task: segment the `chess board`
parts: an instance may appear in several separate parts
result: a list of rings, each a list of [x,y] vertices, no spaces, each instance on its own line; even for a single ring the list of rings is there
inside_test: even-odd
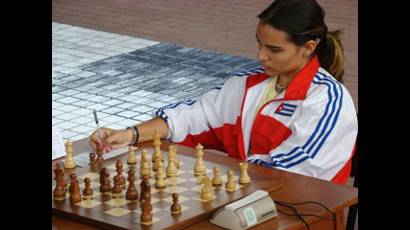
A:
[[[138,201],[130,201],[125,199],[125,193],[128,186],[128,180],[120,196],[114,197],[110,193],[102,194],[99,190],[99,172],[102,167],[106,167],[109,171],[111,183],[116,174],[115,169],[115,162],[120,159],[123,164],[123,175],[127,179],[127,173],[130,167],[135,167],[135,174],[137,179],[135,183],[136,188],[140,193],[140,177],[139,175],[141,150],[137,150],[137,156],[138,162],[134,165],[127,164],[128,152],[102,162],[103,166],[96,167],[88,166],[82,168],[78,167],[75,169],[65,169],[65,179],[69,185],[69,175],[74,172],[77,176],[82,191],[84,187],[84,178],[91,178],[91,188],[93,188],[93,196],[86,199],[82,196],[82,201],[74,204],[70,203],[68,191],[65,200],[56,200],[52,198],[52,209],[54,215],[102,228],[109,229],[180,229],[211,217],[213,213],[225,205],[241,198],[259,189],[270,192],[281,187],[278,182],[271,180],[255,180],[250,173],[251,183],[244,185],[238,184],[239,172],[239,167],[231,168],[235,174],[234,178],[237,185],[236,190],[232,192],[227,192],[224,185],[217,187],[213,187],[213,195],[212,200],[205,202],[201,201],[200,193],[203,185],[199,182],[201,177],[195,177],[193,171],[193,167],[197,158],[177,154],[177,158],[180,162],[180,167],[177,177],[173,178],[166,178],[166,187],[159,190],[155,188],[155,172],[152,170],[152,176],[150,180],[151,190],[151,203],[153,207],[152,213],[153,217],[152,225],[147,225],[140,223],[141,208]],[[220,170],[223,182],[225,183],[227,179],[226,173],[229,168],[226,165],[205,161],[208,177],[212,179],[212,168],[217,166]],[[179,203],[182,208],[182,213],[175,215],[171,214],[170,209],[172,202],[171,194],[175,192],[179,194]],[[167,151],[162,151],[164,162],[164,169],[167,165]],[[152,156],[153,148],[147,148],[150,157]],[[53,179],[52,190],[55,186],[55,182]]]

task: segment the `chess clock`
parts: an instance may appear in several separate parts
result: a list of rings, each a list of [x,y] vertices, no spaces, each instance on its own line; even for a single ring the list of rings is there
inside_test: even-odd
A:
[[[214,224],[229,229],[247,229],[253,226],[268,220],[277,216],[277,212],[276,207],[273,201],[269,196],[268,192],[261,190],[257,190],[257,191],[249,195],[242,199],[227,205],[223,208],[217,211],[213,216],[210,221]]]

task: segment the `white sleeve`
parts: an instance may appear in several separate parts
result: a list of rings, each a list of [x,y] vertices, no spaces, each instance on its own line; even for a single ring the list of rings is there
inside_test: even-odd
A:
[[[291,123],[289,127],[292,131],[291,135],[277,147],[266,154],[253,155],[247,159],[248,161],[270,167],[274,167],[293,172],[326,180],[331,180],[350,158],[356,141],[357,129],[357,116],[352,99],[345,87],[335,81],[323,80],[314,82],[314,83],[323,90],[315,90],[309,95],[310,99],[305,99],[303,102],[302,110],[297,118]]]
[[[208,131],[212,128],[221,126],[227,122],[235,122],[236,115],[240,113],[241,100],[244,89],[245,78],[232,77],[224,84],[222,88],[215,88],[204,94],[197,100],[193,100],[191,99],[168,105],[161,108],[156,112],[156,115],[162,118],[167,122],[169,129],[168,139],[173,142],[181,142],[189,135],[195,135],[203,132]]]

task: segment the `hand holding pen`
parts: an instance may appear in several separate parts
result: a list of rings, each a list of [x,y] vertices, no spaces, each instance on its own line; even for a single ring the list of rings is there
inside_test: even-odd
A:
[[[105,153],[105,146],[103,137],[99,124],[99,122],[95,108],[93,111],[94,117],[97,127],[98,134],[100,142],[102,146],[102,149],[104,155]]]

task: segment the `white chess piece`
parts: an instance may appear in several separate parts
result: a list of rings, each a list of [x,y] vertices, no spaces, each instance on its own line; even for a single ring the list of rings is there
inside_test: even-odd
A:
[[[135,152],[137,148],[138,147],[130,146],[129,149],[129,153],[127,163],[129,164],[133,164],[137,163],[136,154],[136,152]]]
[[[204,153],[203,152],[203,146],[200,144],[199,143],[196,147],[196,156],[197,160],[194,166],[194,172],[195,176],[197,176],[202,175],[206,173],[206,168],[202,156],[203,158]]]
[[[247,171],[248,167],[248,166],[247,162],[242,162],[240,163],[239,164],[240,170],[240,174],[239,183],[242,184],[246,184],[250,183],[250,178]]]
[[[73,158],[73,150],[72,143],[69,141],[68,140],[65,144],[66,152],[66,157],[64,163],[64,168],[71,169],[76,167],[76,165]]]

